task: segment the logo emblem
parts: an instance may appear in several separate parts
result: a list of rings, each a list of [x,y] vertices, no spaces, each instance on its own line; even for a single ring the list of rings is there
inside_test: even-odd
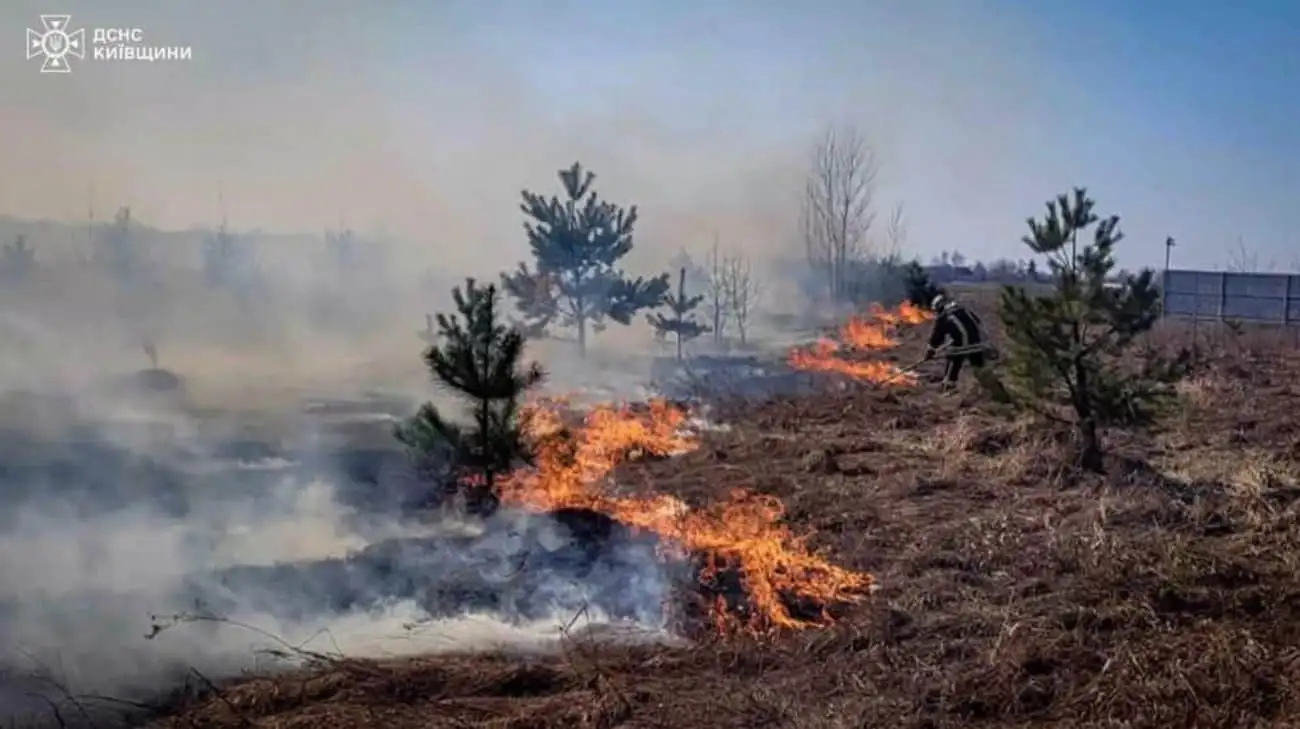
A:
[[[40,20],[44,30],[40,31],[28,28],[26,32],[27,44],[27,60],[41,55],[44,59],[39,72],[46,73],[67,73],[71,71],[69,57],[85,59],[85,29],[69,31],[70,15],[41,15]]]

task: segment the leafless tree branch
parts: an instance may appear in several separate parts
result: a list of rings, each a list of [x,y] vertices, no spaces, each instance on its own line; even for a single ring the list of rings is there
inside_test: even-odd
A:
[[[753,313],[759,304],[762,293],[762,286],[752,269],[749,259],[741,253],[726,256],[723,264],[722,275],[722,286],[730,320],[735,322],[741,346],[746,344]]]
[[[729,323],[730,308],[728,305],[726,283],[726,261],[721,252],[718,236],[715,234],[708,261],[706,292],[706,312],[710,318],[713,340],[715,345],[723,342],[725,329]]]
[[[900,203],[893,208],[886,230],[885,249],[882,254],[888,257],[900,254],[906,244],[907,232],[904,206]]]
[[[813,150],[811,168],[806,180],[801,211],[801,227],[808,263],[825,275],[831,299],[839,302],[844,294],[847,264],[869,253],[869,234],[875,221],[874,200],[878,167],[874,151],[854,128],[828,129]]]
[[[1242,236],[1238,236],[1236,246],[1230,253],[1227,268],[1229,272],[1248,273],[1260,273],[1271,272],[1276,269],[1276,262],[1271,260],[1261,265],[1259,255],[1247,247]]]

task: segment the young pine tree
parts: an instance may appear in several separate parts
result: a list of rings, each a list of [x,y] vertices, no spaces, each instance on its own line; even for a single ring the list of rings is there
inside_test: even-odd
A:
[[[564,200],[524,191],[521,209],[530,220],[524,224],[535,263],[535,272],[522,263],[514,274],[502,274],[502,286],[516,301],[517,309],[526,317],[520,328],[538,332],[551,322],[576,329],[579,352],[585,356],[588,327],[600,332],[608,318],[626,326],[639,310],[657,307],[668,289],[667,275],[652,279],[628,278],[616,264],[633,249],[633,231],[637,218],[636,206],[626,209],[600,199],[592,187],[596,175],[576,164],[558,173],[564,192]]]
[[[207,283],[214,288],[223,288],[237,291],[248,288],[256,271],[257,267],[252,241],[231,231],[223,221],[214,233],[205,237],[202,249],[202,271]]]
[[[133,287],[139,285],[148,275],[148,263],[143,245],[133,223],[130,206],[122,206],[117,212],[112,223],[104,228],[92,253],[97,263],[120,283]]]
[[[1004,364],[1005,376],[997,392],[1010,402],[1049,418],[1070,423],[1076,436],[1078,465],[1092,471],[1102,470],[1101,428],[1109,426],[1139,426],[1149,423],[1172,393],[1172,384],[1187,372],[1187,352],[1173,359],[1151,356],[1139,364],[1129,364],[1123,357],[1138,335],[1149,330],[1158,318],[1160,300],[1151,269],[1145,269],[1113,290],[1104,286],[1114,266],[1114,247],[1122,238],[1117,215],[1103,220],[1094,213],[1094,202],[1081,187],[1072,192],[1047,203],[1047,214],[1042,220],[1028,219],[1030,234],[1022,240],[1036,254],[1046,256],[1056,288],[1051,293],[1034,296],[1021,287],[1003,286],[1000,313],[1009,341]]]
[[[687,269],[683,266],[679,272],[679,284],[676,294],[670,294],[664,297],[664,305],[669,311],[669,316],[659,313],[654,313],[647,316],[647,320],[655,330],[666,335],[671,334],[675,337],[676,347],[676,355],[679,362],[683,357],[683,347],[685,342],[696,338],[706,332],[710,331],[710,327],[701,324],[695,319],[693,312],[704,300],[704,295],[687,296],[685,288]]]
[[[528,339],[547,338],[550,334],[549,328],[557,318],[561,303],[558,294],[558,276],[530,270],[526,264],[520,262],[514,274],[502,274],[502,282],[507,291],[515,300],[516,308],[522,318],[513,322],[516,328]]]
[[[468,401],[469,424],[463,425],[446,420],[432,403],[425,403],[411,419],[397,428],[396,436],[422,465],[449,459],[456,488],[463,489],[471,508],[485,512],[493,507],[493,490],[498,476],[531,459],[518,416],[523,394],[541,382],[545,374],[536,363],[522,365],[524,338],[518,330],[499,323],[497,286],[479,287],[471,277],[463,289],[452,290],[458,316],[436,315],[437,335],[423,357],[434,379]]]
[[[914,260],[904,268],[906,294],[908,301],[916,306],[929,307],[936,296],[943,292],[941,288],[934,284],[925,268],[918,261]]]

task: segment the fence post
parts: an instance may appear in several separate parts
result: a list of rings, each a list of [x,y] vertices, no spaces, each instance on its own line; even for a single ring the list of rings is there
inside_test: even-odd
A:
[[[1219,277],[1218,305],[1217,318],[1218,322],[1217,327],[1221,339],[1220,344],[1226,339],[1225,329],[1226,325],[1225,311],[1226,307],[1226,281],[1229,274],[1226,272],[1220,272]]]
[[[1293,322],[1290,315],[1292,302],[1298,298],[1295,284],[1300,280],[1300,276],[1293,274],[1287,276],[1287,284],[1285,288],[1283,319],[1283,323],[1284,327],[1291,330],[1293,335],[1293,346],[1300,346],[1300,322]]]
[[[1169,311],[1169,266],[1165,265],[1165,276],[1160,283],[1160,316],[1164,318]]]
[[[1199,273],[1195,273],[1194,284],[1191,288],[1193,293],[1192,310],[1191,314],[1192,320],[1192,345],[1193,355],[1199,359],[1199,323],[1201,316],[1200,312],[1201,290],[1200,284],[1201,280]]]
[[[1283,303],[1282,322],[1284,327],[1288,327],[1292,325],[1290,314],[1291,304],[1295,294],[1292,290],[1295,281],[1297,277],[1293,275],[1287,275],[1283,293]]]

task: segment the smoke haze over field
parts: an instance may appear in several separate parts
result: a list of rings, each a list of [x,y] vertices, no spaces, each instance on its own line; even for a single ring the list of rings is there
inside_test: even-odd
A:
[[[211,504],[182,520],[158,513],[146,505],[87,518],[29,508],[21,524],[0,537],[0,649],[4,650],[0,665],[51,677],[79,694],[148,696],[175,683],[191,667],[221,678],[246,667],[278,665],[265,651],[298,648],[320,653],[354,656],[393,656],[444,651],[504,647],[539,649],[555,642],[556,628],[580,610],[583,601],[576,588],[551,590],[544,618],[508,623],[472,609],[432,620],[426,595],[384,596],[382,580],[359,571],[350,578],[355,584],[342,586],[322,568],[303,567],[301,582],[311,589],[298,593],[284,587],[284,575],[243,584],[240,592],[228,591],[219,571],[268,569],[278,562],[326,565],[383,538],[438,540],[457,525],[423,529],[348,525],[348,510],[339,508],[327,483],[285,483],[262,498],[240,504]],[[350,610],[308,601],[313,596],[337,597],[350,589],[363,599]],[[12,675],[0,680],[0,707],[11,708]],[[211,605],[187,600],[187,591],[234,601]],[[479,543],[479,547],[513,557],[509,543]],[[153,624],[164,628],[153,641],[145,637]],[[438,574],[412,575],[436,583]],[[456,562],[443,560],[438,566],[445,570]]]
[[[608,196],[641,204],[645,213],[638,259],[659,265],[681,245],[705,245],[715,229],[732,244],[773,251],[789,236],[790,195],[811,134],[827,122],[860,124],[881,155],[883,197],[908,203],[912,243],[925,255],[959,246],[969,257],[1019,256],[1022,219],[1070,184],[1089,184],[1103,207],[1123,213],[1134,243],[1125,264],[1159,264],[1165,234],[1178,236],[1187,265],[1213,265],[1238,234],[1266,258],[1286,259],[1284,234],[1295,227],[1294,209],[1280,203],[1295,194],[1297,146],[1282,101],[1296,71],[1294,51],[1279,43],[1298,28],[1294,8],[1163,14],[1154,5],[1139,12],[1113,3],[1029,7],[1007,3],[701,3],[605,4],[497,2],[393,3],[363,7],[347,2],[63,2],[56,8],[86,27],[142,27],[149,43],[191,45],[193,62],[144,64],[83,62],[70,76],[40,75],[18,50],[22,29],[55,6],[21,0],[1,10],[13,46],[0,61],[7,101],[0,130],[5,167],[0,206],[17,215],[80,219],[92,181],[100,210],[131,202],[142,220],[171,228],[215,221],[220,189],[236,227],[315,231],[344,219],[359,230],[379,225],[401,235],[408,259],[459,272],[491,273],[523,254],[516,203],[519,187],[554,189],[554,170],[578,158],[599,173]],[[1066,16],[1083,23],[1077,52],[1059,53],[1055,43]]]
[[[449,286],[467,274],[490,280],[527,258],[519,191],[558,192],[556,171],[578,159],[598,175],[597,190],[610,201],[640,206],[636,248],[624,263],[632,275],[657,275],[683,246],[701,254],[715,238],[761,263],[804,255],[795,224],[811,144],[827,124],[854,124],[874,148],[879,164],[879,229],[895,203],[907,207],[908,256],[958,249],[970,259],[1025,258],[1021,229],[1049,196],[1086,183],[1104,212],[1124,215],[1123,266],[1161,265],[1165,235],[1177,236],[1179,265],[1213,267],[1238,235],[1266,261],[1293,267],[1300,155],[1295,126],[1297,8],[1192,11],[1193,4],[1058,3],[705,1],[621,2],[258,0],[7,0],[1,8],[0,245],[26,230],[40,264],[29,280],[0,287],[0,489],[0,667],[24,651],[64,661],[64,674],[139,688],[178,665],[248,666],[253,638],[177,631],[145,646],[149,612],[183,609],[184,581],[219,570],[304,559],[330,599],[336,587],[366,609],[290,618],[239,602],[230,614],[298,642],[326,627],[342,650],[367,652],[423,613],[408,596],[357,595],[339,555],[398,537],[434,538],[445,557],[451,537],[363,515],[347,494],[387,479],[394,451],[389,420],[430,394],[416,336],[427,312],[447,309]],[[150,63],[74,60],[71,74],[42,74],[23,54],[23,32],[45,13],[70,13],[73,27],[143,28],[145,45],[193,47],[193,60]],[[196,244],[226,214],[233,229],[266,231],[256,254],[267,284],[243,303],[204,286]],[[87,265],[87,206],[101,225],[127,204],[160,268],[145,278],[112,284]],[[166,402],[105,387],[105,380],[146,367],[151,342],[161,365],[185,384]],[[370,244],[364,266],[321,262],[322,230],[358,229]],[[361,419],[303,413],[303,401],[323,394],[378,400],[377,391],[400,402],[361,406]],[[592,372],[546,343],[534,349],[564,385],[593,383]],[[535,642],[536,630],[473,622],[492,641]],[[596,344],[645,346],[645,331],[611,327]],[[639,602],[652,604],[661,575],[638,562]],[[625,394],[641,372],[615,364],[602,373]],[[475,546],[499,562],[523,550],[516,542]],[[574,606],[573,594],[546,595],[560,611]],[[150,670],[130,675],[103,669],[135,662]],[[481,637],[463,624],[431,632]],[[249,585],[279,580],[255,571]]]

